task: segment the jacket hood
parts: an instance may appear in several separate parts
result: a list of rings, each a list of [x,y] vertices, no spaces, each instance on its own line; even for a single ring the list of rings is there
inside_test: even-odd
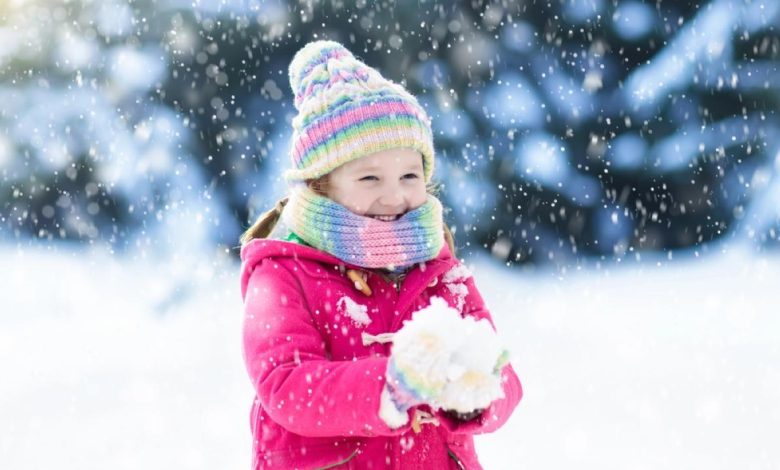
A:
[[[292,258],[317,262],[329,265],[342,265],[347,269],[367,270],[365,268],[343,261],[330,254],[308,246],[293,242],[274,239],[254,239],[243,245],[240,252],[241,264],[241,287],[242,297],[244,299],[249,278],[255,267],[266,258]],[[448,262],[453,257],[446,242],[437,257],[427,262],[426,265]]]
[[[257,265],[267,258],[284,258],[307,259],[314,261],[335,264],[344,264],[342,261],[329,254],[310,247],[293,242],[273,239],[253,239],[241,247],[240,255],[241,261],[241,288],[242,298],[245,298],[246,291],[249,278]]]

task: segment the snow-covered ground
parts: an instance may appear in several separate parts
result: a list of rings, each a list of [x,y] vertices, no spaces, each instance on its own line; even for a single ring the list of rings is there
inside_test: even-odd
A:
[[[594,268],[567,272],[509,270],[485,258],[473,259],[471,268],[494,315],[499,331],[512,350],[512,361],[525,387],[525,397],[508,424],[495,434],[478,438],[478,448],[486,469],[596,468],[601,469],[716,469],[780,467],[780,451],[773,436],[780,426],[780,293],[780,258],[759,258],[739,251],[702,258]],[[195,259],[131,261],[58,245],[51,249],[0,247],[1,278],[0,291],[0,469],[247,469],[250,444],[247,413],[253,395],[241,361],[240,336],[241,309],[237,264],[217,255]]]

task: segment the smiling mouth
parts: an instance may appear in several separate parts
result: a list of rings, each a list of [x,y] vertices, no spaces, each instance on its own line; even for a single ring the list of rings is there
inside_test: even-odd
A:
[[[397,214],[393,215],[370,215],[368,216],[377,220],[388,222],[396,220],[401,217],[401,214]]]

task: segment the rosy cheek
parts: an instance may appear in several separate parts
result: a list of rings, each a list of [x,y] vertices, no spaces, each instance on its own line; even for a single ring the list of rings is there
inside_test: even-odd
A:
[[[351,211],[358,214],[362,214],[364,210],[363,205],[359,197],[352,196],[346,200],[343,204],[346,207]]]
[[[418,193],[415,202],[415,207],[418,207],[424,204],[427,200],[427,192],[423,190],[422,192]]]
[[[357,213],[361,213],[362,207],[361,200],[361,195],[353,191],[341,189],[337,192],[331,195],[331,198],[337,202],[351,211]]]

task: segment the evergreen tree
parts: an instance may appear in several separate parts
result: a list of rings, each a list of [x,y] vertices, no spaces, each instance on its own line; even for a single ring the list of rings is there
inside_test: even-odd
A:
[[[360,58],[415,93],[433,118],[443,199],[451,209],[446,215],[464,252],[485,248],[508,262],[574,263],[582,255],[623,258],[643,251],[698,247],[731,234],[764,244],[777,242],[778,106],[778,7],[773,3],[721,0],[704,3],[574,0],[547,2],[295,2],[273,1],[183,4],[172,0],[70,4],[47,10],[42,2],[1,9],[0,34],[12,38],[0,53],[3,132],[0,136],[0,219],[6,237],[48,237],[107,242],[114,247],[154,245],[159,238],[201,233],[212,243],[235,248],[239,234],[286,190],[280,174],[286,166],[293,106],[286,69],[293,54],[307,41],[324,38],[342,41]]]

